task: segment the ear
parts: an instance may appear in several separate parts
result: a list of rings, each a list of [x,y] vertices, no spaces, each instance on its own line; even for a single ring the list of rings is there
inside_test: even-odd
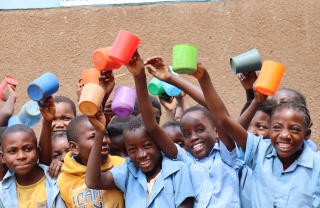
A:
[[[306,140],[310,139],[311,133],[311,129],[310,128],[308,129],[307,130],[305,134],[305,140]]]
[[[0,151],[0,157],[1,163],[5,164],[5,162],[3,158],[3,153],[4,152]]]
[[[69,143],[69,147],[73,154],[78,155],[79,153],[79,151],[78,144],[73,141],[70,141]]]

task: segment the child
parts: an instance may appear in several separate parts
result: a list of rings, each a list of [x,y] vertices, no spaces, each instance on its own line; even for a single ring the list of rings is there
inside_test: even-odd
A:
[[[107,126],[107,130],[111,141],[110,148],[110,155],[117,156],[124,158],[128,157],[128,154],[123,137],[123,125],[124,127],[125,123],[115,123],[117,124],[112,124]]]
[[[37,139],[34,131],[30,128],[21,124],[17,124],[7,128],[3,133],[1,143],[3,150],[3,159],[10,171],[7,172],[0,185],[0,207],[56,207],[58,208],[66,206],[60,197],[58,188],[55,180],[51,179],[49,175],[46,172],[47,166],[37,163],[41,149],[37,145]]]
[[[161,105],[157,98],[151,95],[149,95],[149,97],[151,104],[152,104],[155,117],[158,124],[160,123],[160,121],[162,113],[161,109]],[[133,115],[136,116],[140,115],[141,111],[140,113],[140,108],[137,101],[136,102],[134,108],[134,110]]]
[[[0,109],[0,127],[5,126],[7,126],[9,118],[13,115],[14,111],[14,107],[16,100],[16,98],[15,87],[11,85],[7,85],[2,94],[2,99],[4,102]]]
[[[52,161],[49,168],[48,172],[51,177],[55,179],[57,178],[60,173],[61,169],[62,166],[64,162],[64,158],[67,152],[69,152],[69,145],[67,137],[66,132],[60,132],[62,133],[57,133],[52,135],[51,139],[52,147]]]
[[[240,207],[238,187],[239,183],[236,170],[231,167],[235,162],[237,157],[234,143],[232,141],[225,146],[222,141],[219,148],[215,141],[215,126],[212,118],[206,109],[201,107],[188,108],[184,113],[181,119],[181,130],[184,136],[185,146],[185,150],[174,144],[168,136],[161,136],[162,129],[158,129],[156,123],[148,119],[152,114],[145,105],[148,103],[145,98],[147,93],[146,80],[144,71],[136,66],[129,69],[134,75],[139,105],[143,110],[141,114],[144,121],[147,132],[164,153],[167,157],[180,160],[187,164],[191,173],[192,184],[196,195],[193,207]],[[157,72],[161,70],[170,71],[167,64],[159,57],[154,57],[145,62],[147,68],[149,72],[152,70],[149,64],[156,68]],[[168,75],[169,79],[174,79],[178,76]],[[140,62],[140,56],[136,54],[135,59]],[[188,94],[187,90],[178,87]],[[229,147],[232,152],[229,152]]]
[[[185,147],[185,145],[182,133],[180,127],[180,122],[178,121],[168,121],[170,122],[166,122],[162,127],[163,129],[166,133],[171,139],[174,143],[179,145],[180,147],[184,149]]]
[[[245,162],[252,170],[252,194],[251,201],[252,207],[320,207],[320,202],[319,179],[320,167],[319,163],[320,155],[305,147],[304,139],[310,135],[310,128],[311,120],[308,111],[304,105],[296,102],[292,102],[280,103],[274,110],[271,117],[271,125],[270,140],[264,140],[261,136],[257,137],[247,131],[228,115],[224,104],[212,85],[210,77],[203,64],[198,64],[197,72],[191,75],[197,78],[205,96],[209,108],[213,115],[215,120],[231,138],[235,140],[240,147],[245,151]],[[256,91],[253,105],[259,105],[268,97],[257,92]]]
[[[2,138],[2,134],[6,129],[8,127],[0,127],[0,161],[1,159],[0,164],[0,182],[1,182],[3,178],[8,170],[8,169],[4,162],[3,161],[3,153],[1,144]]]
[[[58,178],[58,185],[60,189],[62,199],[63,199],[68,207],[124,207],[123,194],[119,191],[114,189],[106,191],[104,190],[96,190],[90,189],[85,185],[85,181],[87,166],[89,155],[94,143],[96,131],[89,121],[87,116],[81,115],[72,119],[67,128],[67,136],[69,143],[70,151],[65,156],[61,172]],[[102,145],[101,143],[99,154],[101,154],[101,160],[97,160],[94,162],[101,165],[101,169],[98,170],[104,172],[116,166],[124,163],[124,159],[114,156],[109,155],[109,150],[110,140],[105,129],[101,134]]]
[[[190,178],[187,167],[183,163],[176,161],[172,161],[161,154],[160,150],[150,137],[146,129],[146,125],[143,121],[140,116],[133,118],[126,124],[126,128],[124,132],[124,137],[129,156],[124,165],[115,167],[107,173],[99,173],[100,165],[94,161],[100,160],[100,155],[102,140],[101,136],[103,129],[103,116],[98,116],[95,118],[90,118],[91,123],[95,126],[96,132],[93,147],[89,158],[86,179],[86,186],[97,189],[107,189],[118,188],[124,192],[126,207],[192,207],[194,194],[192,187],[190,184]],[[149,104],[147,108],[144,106],[141,113],[143,116],[145,111],[151,112],[150,119],[157,127],[158,136],[162,137],[166,136],[162,129],[158,125],[153,114],[153,109],[148,97],[147,87],[144,92],[146,102]],[[143,71],[143,63],[139,63]],[[138,98],[139,100],[139,93],[137,88]],[[129,64],[133,66],[134,62]]]

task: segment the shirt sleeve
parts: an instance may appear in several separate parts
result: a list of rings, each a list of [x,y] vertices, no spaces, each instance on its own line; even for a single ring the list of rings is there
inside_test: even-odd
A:
[[[186,150],[182,148],[177,144],[175,144],[177,148],[178,152],[177,157],[175,160],[177,160],[185,162],[187,164],[189,164],[192,160],[190,156],[191,154],[186,151]]]
[[[221,159],[227,164],[232,167],[236,167],[238,155],[236,148],[236,147],[231,151],[230,152],[221,140],[219,143],[220,148],[219,146],[220,151]]]
[[[129,172],[127,167],[127,163],[113,167],[111,170],[109,170],[113,176],[114,180],[115,183],[118,188],[124,193],[126,193],[126,185],[128,174]]]
[[[180,162],[180,169],[176,174],[174,178],[175,196],[175,206],[178,207],[180,206],[183,201],[189,197],[195,197],[195,194],[193,186],[191,180],[190,172],[186,164]]]
[[[251,133],[248,132],[246,147],[246,150],[244,151],[240,147],[240,155],[244,155],[243,158],[243,163],[247,165],[251,168],[254,166],[255,166],[255,160],[253,159],[257,158],[258,154],[260,154],[261,150],[263,148],[260,144],[263,139],[262,136],[256,136]]]

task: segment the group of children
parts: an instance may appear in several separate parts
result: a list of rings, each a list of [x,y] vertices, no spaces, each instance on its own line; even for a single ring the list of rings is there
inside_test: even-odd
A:
[[[227,208],[248,207],[320,207],[320,156],[315,145],[310,139],[312,123],[304,96],[297,91],[290,89],[281,89],[271,99],[255,90],[254,83],[257,78],[256,73],[240,74],[239,79],[246,92],[247,101],[238,119],[231,118],[223,102],[216,91],[205,66],[199,62],[196,73],[190,74],[199,81],[200,88],[171,73],[168,65],[162,57],[153,57],[144,61],[136,50],[127,68],[133,76],[137,95],[137,101],[133,115],[126,117],[113,116],[108,99],[116,83],[111,72],[102,72],[100,82],[105,91],[105,96],[97,114],[93,116],[77,115],[75,102],[64,96],[50,96],[44,100],[40,109],[43,117],[41,134],[38,142],[32,128],[19,124],[7,127],[7,121],[12,114],[16,95],[12,87],[8,86],[3,93],[5,102],[0,110],[1,137],[0,192],[0,207],[136,207],[223,207]],[[158,99],[148,94],[146,75],[146,70],[155,77],[181,89],[183,93],[176,97]],[[193,107],[189,105],[186,94],[199,103]],[[160,127],[160,121],[163,117],[161,109],[161,103],[166,111],[164,124]],[[82,89],[78,89],[79,96]]]

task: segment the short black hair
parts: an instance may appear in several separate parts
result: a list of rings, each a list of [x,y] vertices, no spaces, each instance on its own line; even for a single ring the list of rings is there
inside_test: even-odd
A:
[[[178,126],[176,127],[180,127],[180,121],[169,121],[165,123],[162,125],[162,128],[170,127],[170,126],[174,127]]]
[[[128,121],[124,126],[123,131],[134,131],[143,127],[144,127],[144,125],[143,120],[141,116],[137,116],[133,118]]]
[[[277,104],[274,100],[270,99],[266,99],[258,108],[257,111],[261,111],[265,113],[271,117],[271,116],[273,110]],[[252,102],[252,98],[251,100],[248,100],[245,104],[242,110],[241,111],[240,115],[241,115],[245,112]]]
[[[206,108],[201,105],[196,105],[194,106],[193,106],[184,111],[184,112],[181,117],[181,118],[180,122],[186,114],[190,112],[194,112],[198,111],[202,112],[205,117],[208,118],[213,128],[216,128],[216,126],[213,118],[209,110],[206,109]]]
[[[127,122],[135,116],[132,115],[130,115],[126,117],[118,116],[113,116],[113,117],[110,123],[108,124],[113,125],[119,123],[125,123]]]
[[[8,134],[10,134],[18,132],[24,132],[30,135],[33,139],[37,147],[37,140],[34,130],[29,127],[25,125],[20,124],[16,124],[6,128],[2,134],[1,137],[1,148]]]
[[[74,102],[69,98],[65,96],[55,96],[53,97],[54,103],[66,103],[70,105],[74,115],[76,118],[76,107]]]
[[[60,133],[56,133],[51,136],[51,140],[55,140],[55,139],[63,137],[67,137],[67,133],[65,132],[58,132]]]
[[[109,125],[108,124],[107,129],[109,137],[111,140],[116,137],[119,136],[123,135],[123,128],[125,124],[123,123],[119,123],[115,124]]]
[[[160,113],[160,117],[162,115],[161,106],[161,105],[158,99],[157,98],[157,97],[150,95],[149,94],[149,99],[151,103],[152,107],[158,109]],[[140,110],[139,108],[138,101],[136,101],[135,104],[134,108],[133,115],[136,116],[140,114]]]
[[[76,117],[71,120],[67,127],[66,134],[67,132],[67,138],[69,142],[71,141],[78,142],[78,135],[79,130],[82,126],[82,124],[89,121],[88,117],[85,115],[81,115]]]
[[[282,88],[277,91],[281,91],[283,90],[288,91],[294,93],[298,101],[299,102],[303,104],[305,106],[307,106],[306,99],[304,95],[300,92],[294,89],[288,88]]]

